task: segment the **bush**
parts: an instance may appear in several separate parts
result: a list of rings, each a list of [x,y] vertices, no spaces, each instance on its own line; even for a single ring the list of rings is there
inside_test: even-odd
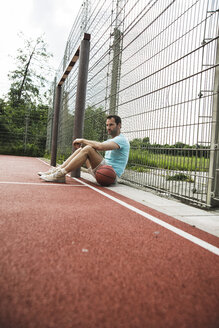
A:
[[[167,181],[183,181],[190,182],[194,182],[192,178],[188,175],[181,173],[177,174],[176,174],[172,176],[168,175],[166,178]]]
[[[4,145],[0,145],[0,153],[6,155],[26,156],[30,156],[35,157],[42,156],[44,155],[44,151],[40,149],[37,145],[31,144],[27,144],[25,150],[23,143],[21,144],[16,145],[12,144]]]

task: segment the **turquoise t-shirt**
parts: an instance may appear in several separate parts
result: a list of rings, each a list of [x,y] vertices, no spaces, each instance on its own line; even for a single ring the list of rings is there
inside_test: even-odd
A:
[[[112,150],[106,151],[105,154],[105,159],[108,165],[111,165],[114,169],[118,177],[120,177],[123,173],[127,164],[129,156],[130,145],[129,142],[126,137],[122,134],[120,134],[120,135],[106,141],[104,142],[108,142],[112,141],[119,145],[120,148]]]

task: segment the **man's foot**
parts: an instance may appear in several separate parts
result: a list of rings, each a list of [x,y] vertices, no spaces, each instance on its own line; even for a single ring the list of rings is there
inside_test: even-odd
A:
[[[49,171],[43,172],[38,172],[39,177],[40,176],[45,175],[49,175],[53,173],[60,168],[58,167],[53,167],[48,170]]]
[[[63,170],[66,171],[63,169],[59,169],[57,170],[53,173],[48,175],[42,175],[41,178],[42,179],[45,181],[49,182],[64,183],[65,183],[65,174],[68,172],[64,173]]]

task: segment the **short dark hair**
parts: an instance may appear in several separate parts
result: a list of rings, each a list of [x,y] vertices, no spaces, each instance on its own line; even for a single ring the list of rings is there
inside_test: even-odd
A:
[[[116,124],[118,125],[120,123],[121,125],[121,118],[117,115],[109,115],[108,114],[107,119],[111,119],[114,118]]]

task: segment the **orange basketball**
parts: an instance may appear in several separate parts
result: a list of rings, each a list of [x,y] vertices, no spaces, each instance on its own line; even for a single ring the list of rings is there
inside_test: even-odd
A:
[[[114,170],[111,166],[107,165],[102,165],[96,172],[95,176],[98,183],[103,186],[108,186],[113,183],[115,182],[116,178],[116,174]]]

